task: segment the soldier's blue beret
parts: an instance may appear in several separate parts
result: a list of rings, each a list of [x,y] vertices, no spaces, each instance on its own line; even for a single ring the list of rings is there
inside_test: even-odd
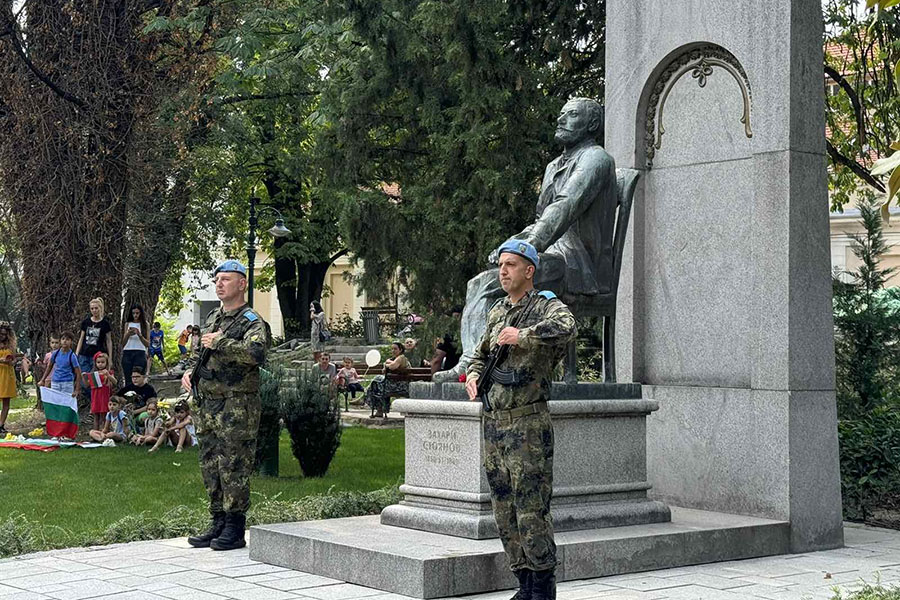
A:
[[[539,266],[539,258],[538,253],[533,245],[523,240],[511,239],[503,243],[498,250],[498,254],[511,253],[519,255],[533,263],[536,268]]]
[[[247,273],[247,269],[243,264],[236,260],[226,260],[217,267],[212,275],[214,276],[220,273],[238,273],[246,277]]]

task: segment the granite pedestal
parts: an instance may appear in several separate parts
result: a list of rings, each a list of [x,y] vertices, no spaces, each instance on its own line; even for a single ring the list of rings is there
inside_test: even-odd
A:
[[[252,529],[251,559],[419,598],[433,598],[508,588],[516,585],[499,541],[490,505],[490,495],[482,465],[481,404],[466,401],[462,384],[412,384],[410,393],[418,398],[397,400],[393,406],[406,417],[406,482],[401,488],[405,499],[376,516],[263,526]],[[675,508],[647,498],[646,419],[658,406],[655,401],[642,399],[641,386],[633,384],[554,384],[551,406],[555,438],[553,514],[560,562],[558,580],[576,579],[787,552],[790,530],[786,522]]]
[[[550,406],[555,436],[553,514],[555,531],[578,530],[669,521],[670,516],[668,506],[647,498],[646,441],[646,417],[659,407],[655,401],[641,399],[641,386],[633,384],[554,384]],[[405,495],[400,504],[387,507],[380,516],[383,524],[475,539],[493,538],[498,536],[491,509],[489,489],[483,465],[481,403],[467,402],[463,384],[448,384],[413,384],[409,394],[415,398],[395,401],[392,409],[405,414],[406,444],[406,480],[400,490]]]

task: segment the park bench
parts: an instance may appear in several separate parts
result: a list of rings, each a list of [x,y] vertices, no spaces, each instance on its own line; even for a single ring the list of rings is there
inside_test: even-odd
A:
[[[401,373],[386,373],[386,379],[394,381],[427,382],[431,381],[432,374],[429,367],[415,367]]]

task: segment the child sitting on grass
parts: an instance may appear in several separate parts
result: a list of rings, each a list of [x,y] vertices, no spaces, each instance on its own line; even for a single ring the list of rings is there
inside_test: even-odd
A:
[[[117,396],[112,396],[109,400],[109,412],[107,413],[105,422],[101,430],[94,429],[90,431],[90,437],[95,441],[101,443],[108,439],[118,442],[125,442],[130,435],[131,431],[129,419],[126,413],[122,408],[124,404],[124,400]]]
[[[176,446],[175,452],[182,452],[185,445],[189,447],[197,445],[197,440],[194,426],[187,403],[182,401],[176,404],[174,408],[174,416],[167,421],[165,427],[159,436],[154,446],[148,452],[155,452],[166,440],[172,445]]]
[[[154,399],[149,401],[146,407],[146,411],[148,415],[144,422],[144,434],[140,434],[136,435],[131,438],[131,443],[135,445],[148,445],[155,444],[161,436],[163,428],[163,419],[159,414],[157,401]]]

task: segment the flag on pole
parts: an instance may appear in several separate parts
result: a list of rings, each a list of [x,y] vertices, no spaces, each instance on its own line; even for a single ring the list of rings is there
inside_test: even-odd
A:
[[[78,430],[79,421],[77,407],[77,399],[68,393],[53,390],[49,388],[41,387],[41,398],[46,418],[46,430],[48,435],[55,437],[75,438]]]

